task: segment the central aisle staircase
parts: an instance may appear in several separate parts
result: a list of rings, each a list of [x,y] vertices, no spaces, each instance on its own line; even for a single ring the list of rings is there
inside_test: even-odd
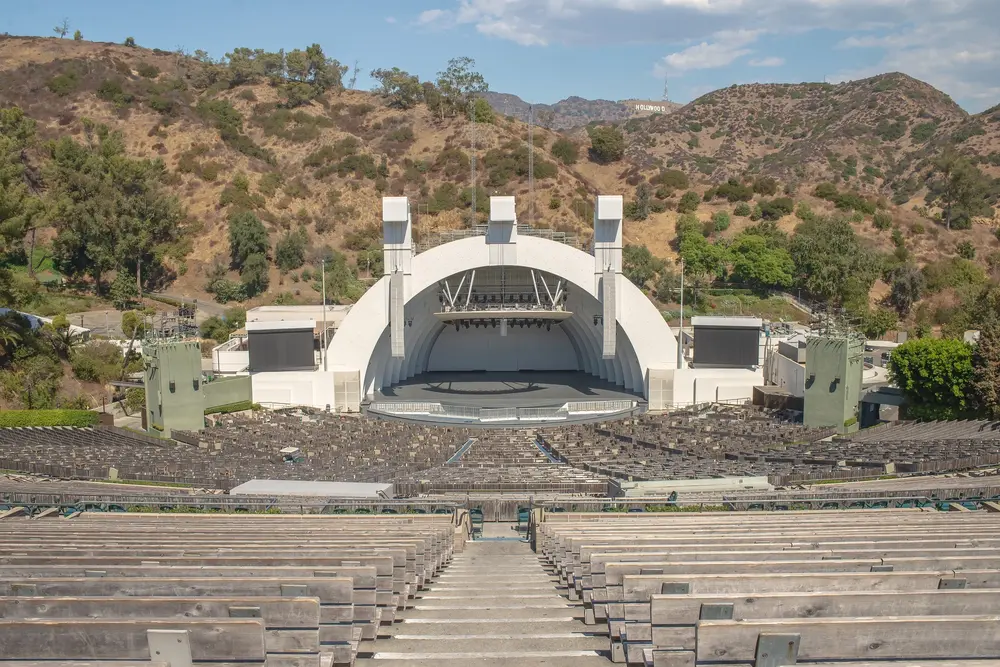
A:
[[[480,665],[491,667],[603,667],[612,664],[606,656],[608,645],[607,636],[594,634],[595,626],[584,625],[582,607],[568,600],[565,591],[545,568],[526,542],[519,539],[487,539],[466,543],[464,551],[456,554],[448,569],[412,602],[413,607],[402,612],[393,626],[383,626],[371,654],[360,654],[357,667],[394,665],[398,667]]]

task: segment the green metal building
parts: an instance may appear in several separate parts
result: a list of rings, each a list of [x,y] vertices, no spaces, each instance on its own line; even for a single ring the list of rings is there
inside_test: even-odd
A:
[[[849,335],[826,335],[807,338],[804,404],[804,425],[811,427],[837,427],[843,434],[858,430],[858,418],[864,368],[864,341],[861,337]]]

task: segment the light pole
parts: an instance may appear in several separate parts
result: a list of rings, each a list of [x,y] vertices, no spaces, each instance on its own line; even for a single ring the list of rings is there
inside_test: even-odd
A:
[[[325,269],[326,258],[323,258],[321,265],[322,299],[322,321],[323,325],[322,342],[323,347],[322,351],[323,369],[325,373],[327,370],[327,329],[326,296]]]
[[[680,322],[678,334],[677,357],[677,369],[683,369],[683,336],[684,308],[684,260],[681,256],[680,269]]]

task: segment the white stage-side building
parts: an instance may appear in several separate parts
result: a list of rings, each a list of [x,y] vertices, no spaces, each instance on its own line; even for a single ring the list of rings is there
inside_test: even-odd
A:
[[[355,411],[377,394],[415,376],[438,372],[512,372],[549,371],[586,373],[645,398],[651,411],[719,400],[750,399],[753,386],[763,384],[761,369],[679,368],[676,337],[652,302],[622,274],[622,196],[598,196],[595,207],[594,242],[590,254],[561,242],[519,232],[513,197],[492,197],[486,234],[455,240],[416,254],[413,243],[409,202],[404,196],[383,198],[384,275],[349,311],[330,342],[323,361],[315,371],[253,372],[254,400],[261,403],[310,405],[340,411]]]

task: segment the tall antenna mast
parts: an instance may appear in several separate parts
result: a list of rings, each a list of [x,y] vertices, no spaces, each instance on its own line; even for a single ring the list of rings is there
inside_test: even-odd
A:
[[[668,88],[668,80],[665,76],[663,94],[662,98],[664,102],[670,102]]]
[[[476,141],[476,125],[475,106],[473,103],[470,107],[471,133],[471,154],[470,158],[471,186],[471,226],[475,226],[477,219],[477,175],[476,170],[477,164]]]
[[[528,221],[529,225],[533,225],[534,221],[534,143],[534,125],[533,106],[529,106],[528,115],[528,155],[529,199],[529,208]]]
[[[356,59],[354,63],[352,77],[349,84],[350,89],[355,89],[358,76],[360,70],[359,65],[359,61]]]

